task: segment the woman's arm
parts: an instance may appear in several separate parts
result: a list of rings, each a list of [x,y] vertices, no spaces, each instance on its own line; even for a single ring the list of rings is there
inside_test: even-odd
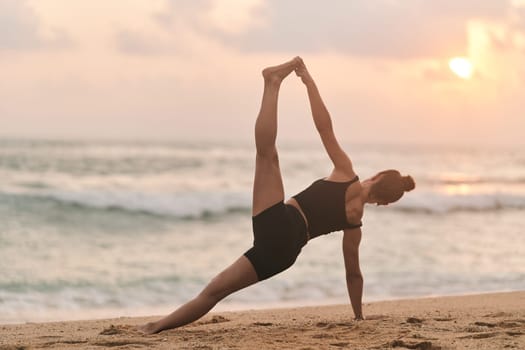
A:
[[[363,279],[359,264],[359,246],[362,234],[360,227],[355,229],[344,230],[343,243],[343,250],[345,266],[347,287],[348,292],[356,320],[363,320],[362,305]]]
[[[306,87],[310,103],[313,118],[316,128],[319,133],[324,146],[334,166],[334,175],[344,177],[350,179],[355,176],[350,158],[348,156],[339,144],[335,136],[330,115],[320,95],[320,93],[315,83],[301,59],[295,73],[301,78]]]

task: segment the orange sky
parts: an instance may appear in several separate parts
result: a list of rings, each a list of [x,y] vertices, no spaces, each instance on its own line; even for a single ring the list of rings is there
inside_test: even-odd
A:
[[[303,57],[319,86],[334,120],[337,134],[345,142],[396,142],[400,143],[523,144],[525,93],[525,1],[477,0],[428,2],[415,0],[331,1],[329,7],[318,2],[239,0],[168,1],[92,0],[0,0],[0,135],[9,137],[126,138],[166,139],[232,138],[251,139],[262,88],[261,69],[299,55]],[[291,76],[283,85],[280,103],[280,140],[316,138],[304,90],[296,76]],[[475,68],[471,79],[461,79],[449,70],[448,61],[455,56],[467,57]]]

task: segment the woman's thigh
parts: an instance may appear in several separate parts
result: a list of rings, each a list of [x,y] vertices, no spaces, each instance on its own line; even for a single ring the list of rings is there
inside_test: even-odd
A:
[[[255,216],[266,209],[280,201],[284,201],[284,188],[279,165],[277,150],[276,150],[270,155],[265,156],[257,155],[256,158],[255,172],[253,188],[253,196],[252,215]]]
[[[237,291],[247,287],[259,281],[252,263],[244,256],[240,256],[235,262],[220,273],[209,283],[202,292],[219,300]]]

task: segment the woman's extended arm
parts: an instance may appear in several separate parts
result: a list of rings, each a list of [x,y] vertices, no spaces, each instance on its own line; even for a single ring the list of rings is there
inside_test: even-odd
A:
[[[348,292],[356,320],[364,320],[362,310],[363,279],[359,264],[359,246],[362,234],[360,227],[356,229],[352,229],[344,230],[343,243],[343,250],[345,266],[347,287]]]
[[[313,118],[316,128],[319,133],[324,146],[328,154],[334,165],[334,172],[336,176],[339,175],[346,178],[353,178],[355,175],[350,159],[339,144],[335,136],[330,115],[320,95],[320,93],[315,83],[301,59],[300,65],[296,69],[296,73],[302,80],[306,87],[310,103]]]

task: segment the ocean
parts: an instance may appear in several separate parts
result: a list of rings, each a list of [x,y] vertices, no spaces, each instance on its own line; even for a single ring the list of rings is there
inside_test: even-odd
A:
[[[226,267],[251,246],[251,198],[254,167],[254,145],[250,142],[53,141],[2,139],[0,143],[0,323],[160,314],[166,314],[198,293],[212,277]],[[346,149],[360,178],[365,179],[384,169],[395,168],[414,177],[418,186],[397,203],[384,207],[369,206],[365,212],[360,256],[365,285],[363,301],[498,291],[525,290],[525,150],[509,148],[346,144]],[[293,267],[281,274],[229,297],[218,305],[219,310],[339,303],[348,303],[341,245],[342,233],[334,233],[309,241]],[[287,198],[330,172],[331,164],[320,143],[279,143],[280,160]]]

